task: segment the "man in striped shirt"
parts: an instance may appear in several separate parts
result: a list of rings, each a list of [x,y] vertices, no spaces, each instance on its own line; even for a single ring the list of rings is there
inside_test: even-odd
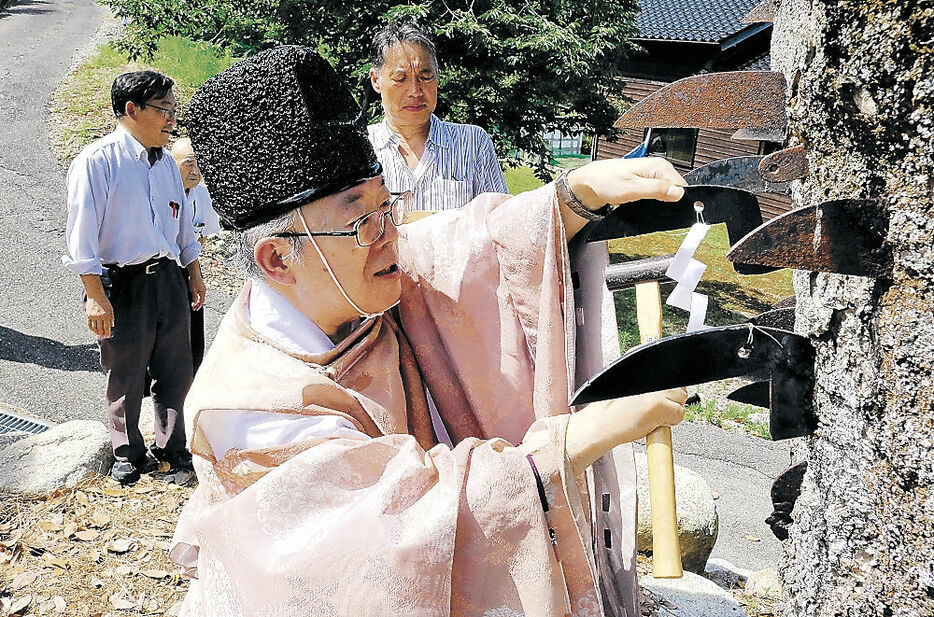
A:
[[[383,177],[389,190],[395,192],[412,190],[415,196],[413,209],[424,211],[446,210],[462,206],[481,193],[490,192],[508,193],[505,180],[492,143],[486,132],[478,126],[441,121],[433,113],[437,101],[438,65],[434,45],[427,33],[414,21],[403,20],[389,23],[374,38],[374,61],[370,73],[372,88],[381,95],[384,117],[382,122],[369,126],[369,136],[383,169]]]

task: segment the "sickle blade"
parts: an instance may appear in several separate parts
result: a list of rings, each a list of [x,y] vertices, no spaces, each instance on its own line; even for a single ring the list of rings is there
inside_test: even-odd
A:
[[[770,406],[770,381],[757,381],[745,385],[733,391],[727,395],[727,399],[737,402],[750,405],[761,407],[768,409]]]
[[[790,333],[786,333],[780,337],[781,347],[777,355],[770,382],[770,434],[774,441],[813,434],[819,425],[813,404],[815,350],[809,341],[804,337]]]
[[[774,152],[764,157],[759,166],[759,172],[762,178],[770,182],[786,182],[807,176],[809,172],[809,165],[803,145],[797,146]]]
[[[616,208],[601,221],[588,225],[586,232],[589,243],[593,242],[628,237],[657,232],[688,228],[698,220],[694,204],[700,201],[704,205],[703,218],[709,224],[725,223],[731,245],[762,224],[762,217],[757,198],[753,194],[743,190],[714,186],[690,186],[685,188],[685,196],[675,203],[652,200],[642,200],[625,204]],[[741,274],[756,274],[773,271],[775,267],[750,264],[734,264],[734,269]]]
[[[711,185],[729,187],[756,193],[774,193],[787,195],[791,190],[787,183],[776,183],[767,181],[759,174],[760,164],[765,157],[761,156],[745,156],[718,160],[712,162],[693,170],[684,176],[685,181],[692,185]]]
[[[782,541],[788,539],[788,528],[793,521],[792,514],[794,506],[800,494],[803,477],[807,469],[807,461],[803,461],[783,471],[773,483],[771,491],[771,499],[773,503],[774,512],[764,521],[770,526],[775,537]]]
[[[734,377],[770,374],[780,339],[777,335],[792,334],[774,330],[752,328],[753,344],[747,347],[750,331],[748,325],[734,325],[708,329],[691,333],[671,336],[636,347],[606,367],[578,390],[570,404],[576,405],[684,386],[693,385]],[[744,349],[750,350],[747,356],[740,351]]]
[[[773,440],[812,434],[818,425],[813,406],[813,376],[815,352],[808,338],[783,330],[742,325],[732,325],[668,337],[636,347],[602,370],[579,389],[569,404],[577,405],[742,376],[769,384],[770,430]]]
[[[776,302],[772,305],[772,309],[790,308],[794,308],[796,305],[796,295],[790,295]]]
[[[750,322],[757,326],[775,328],[790,331],[794,331],[795,315],[795,307],[778,308],[766,311],[757,316],[752,318]]]
[[[759,23],[773,23],[778,6],[778,0],[764,0],[743,17],[742,23],[752,24]]]
[[[698,75],[679,80],[656,91],[636,104],[616,122],[615,128],[662,128],[749,129],[784,133],[786,127],[785,98],[785,79],[783,73],[768,71],[738,71]]]
[[[838,200],[824,203],[816,207],[806,207],[793,210],[773,219],[750,233],[731,248],[727,254],[727,260],[736,262],[878,278],[890,276],[892,269],[892,257],[890,249],[885,242],[887,215],[875,202],[867,200]]]

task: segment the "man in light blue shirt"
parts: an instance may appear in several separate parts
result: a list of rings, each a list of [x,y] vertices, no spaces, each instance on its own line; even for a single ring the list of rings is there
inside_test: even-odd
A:
[[[491,140],[485,131],[478,126],[441,121],[433,113],[437,102],[438,66],[434,45],[427,33],[416,23],[410,20],[400,20],[387,25],[374,38],[374,59],[370,74],[372,87],[381,97],[384,114],[384,121],[368,127],[370,138],[383,169],[383,179],[391,192],[413,191],[415,198],[413,209],[423,211],[439,211],[463,206],[479,194],[487,192],[508,193],[506,183]]]
[[[67,253],[62,259],[67,268],[80,276],[86,292],[85,309],[89,329],[98,337],[102,366],[107,374],[106,398],[115,462],[111,475],[123,484],[136,481],[147,460],[147,450],[137,424],[147,370],[153,379],[156,439],[150,451],[151,456],[183,469],[191,467],[191,457],[186,450],[182,406],[192,379],[188,305],[199,310],[204,302],[205,289],[197,259],[200,249],[177,165],[164,147],[175,128],[177,106],[170,78],[150,70],[119,75],[113,83],[111,98],[118,125],[111,134],[87,146],[72,163],[67,178],[68,194]],[[177,266],[185,266],[191,278],[187,287]]]
[[[187,201],[191,212],[195,232],[203,248],[207,238],[219,232],[221,228],[218,216],[214,210],[209,192],[205,185],[189,137],[177,139],[170,150],[180,171]],[[196,373],[203,359],[205,346],[204,323],[204,311],[191,309],[190,314],[192,355],[194,371]],[[181,270],[187,281],[187,269]]]

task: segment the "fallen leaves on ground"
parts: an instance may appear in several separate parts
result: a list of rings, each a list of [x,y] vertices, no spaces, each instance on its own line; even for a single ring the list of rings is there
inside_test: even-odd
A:
[[[61,490],[45,496],[0,495],[0,617],[37,615],[79,617],[120,617],[134,615],[177,615],[188,585],[187,580],[179,578],[177,566],[168,560],[167,553],[180,510],[193,490],[193,477],[184,486],[170,482],[179,476],[146,475],[133,487],[122,487],[110,478],[94,475],[77,488]]]

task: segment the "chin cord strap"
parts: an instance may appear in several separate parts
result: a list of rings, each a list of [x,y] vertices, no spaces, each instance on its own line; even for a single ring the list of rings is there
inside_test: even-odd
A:
[[[369,313],[360,308],[348,295],[337,278],[314,238],[311,234],[300,208],[298,208],[298,215],[307,236],[322,262],[335,285],[344,298],[357,313],[362,317],[367,319],[381,315],[386,311],[382,311],[375,313]]]

